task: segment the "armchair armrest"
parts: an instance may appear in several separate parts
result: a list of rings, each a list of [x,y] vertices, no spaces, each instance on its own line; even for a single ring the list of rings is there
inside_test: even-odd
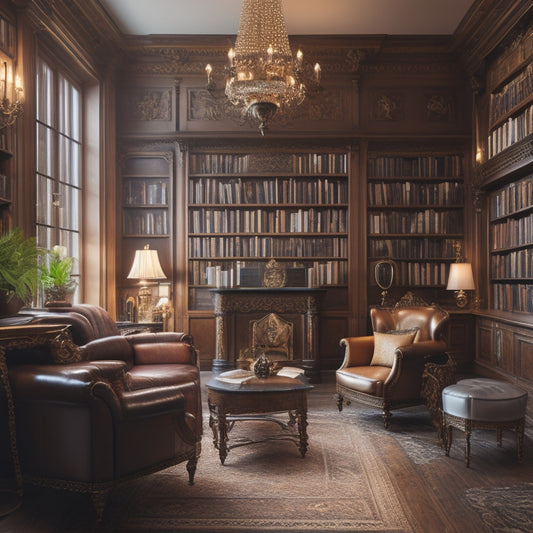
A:
[[[148,334],[142,334],[126,337],[133,350],[134,364],[140,365],[159,364],[186,364],[197,365],[197,353],[192,341],[192,337],[182,333],[150,333]]]
[[[374,336],[364,336],[362,337],[350,337],[341,339],[340,345],[345,348],[345,356],[342,364],[339,370],[352,366],[365,366],[369,365],[372,359],[374,348]]]
[[[428,341],[423,341],[397,348],[397,352],[403,359],[416,358],[424,358],[428,356],[444,352],[447,348],[447,343],[444,341],[436,341],[430,340]]]

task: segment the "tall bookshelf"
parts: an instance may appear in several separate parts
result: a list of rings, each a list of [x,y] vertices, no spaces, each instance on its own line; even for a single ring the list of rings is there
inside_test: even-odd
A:
[[[126,320],[133,318],[129,310],[131,305],[128,300],[135,297],[138,289],[137,281],[126,279],[136,250],[142,249],[147,245],[152,249],[157,250],[162,267],[170,281],[172,277],[172,214],[173,152],[127,152],[120,159],[121,182],[120,203],[122,217],[121,262],[119,276],[119,319]]]
[[[479,170],[482,185],[488,192],[489,309],[498,312],[529,313],[533,311],[533,113],[533,28],[530,27],[518,41],[494,58],[488,70],[487,81],[489,107],[488,114],[487,158]]]
[[[383,260],[393,261],[395,268],[393,291],[397,291],[398,295],[412,289],[420,296],[426,295],[431,299],[446,286],[450,263],[456,260],[456,242],[464,240],[464,207],[465,201],[463,159],[460,153],[386,153],[370,152],[367,163],[367,187],[369,304],[379,303],[379,293],[374,276],[374,265]]]
[[[209,288],[217,287],[261,286],[262,273],[267,262],[274,259],[286,269],[287,286],[325,287],[334,292],[345,290],[348,282],[348,154],[344,152],[278,152],[249,151],[236,153],[204,151],[191,151],[189,156],[188,193],[188,274],[190,310],[211,310],[213,305]]]
[[[533,173],[525,177],[502,187],[491,193],[489,203],[490,282],[492,288],[491,301],[493,309],[497,311],[528,313],[533,313]]]

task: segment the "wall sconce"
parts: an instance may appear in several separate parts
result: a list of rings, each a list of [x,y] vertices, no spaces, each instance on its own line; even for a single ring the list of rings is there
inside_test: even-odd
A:
[[[160,264],[157,250],[150,250],[147,244],[143,250],[136,250],[131,269],[127,277],[129,279],[141,279],[138,297],[139,302],[138,309],[138,322],[151,322],[153,318],[152,290],[146,281],[161,279],[167,279]]]
[[[456,305],[460,308],[464,308],[468,301],[466,291],[469,290],[475,290],[475,285],[473,277],[472,266],[470,263],[452,263],[450,266],[449,278],[448,279],[447,290],[454,290],[455,292]]]
[[[2,99],[0,103],[0,129],[2,129],[13,124],[23,111],[23,98],[24,94],[19,75],[15,76],[15,84],[13,84],[13,74],[11,69],[11,81],[9,81],[8,70],[8,65],[6,61],[4,61],[3,77],[2,82]]]

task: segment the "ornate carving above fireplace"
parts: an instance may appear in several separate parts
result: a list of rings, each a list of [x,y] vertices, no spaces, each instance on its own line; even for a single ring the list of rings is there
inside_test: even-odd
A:
[[[213,361],[213,372],[221,372],[248,363],[238,355],[249,352],[260,336],[262,340],[273,339],[265,344],[268,350],[280,352],[275,356],[269,355],[272,359],[289,360],[301,366],[312,381],[320,380],[318,346],[318,324],[320,301],[324,290],[313,288],[285,288],[267,288],[211,289],[215,305],[216,333],[216,357]]]

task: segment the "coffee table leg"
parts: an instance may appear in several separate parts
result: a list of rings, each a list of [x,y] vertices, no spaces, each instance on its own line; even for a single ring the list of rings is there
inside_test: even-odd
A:
[[[307,411],[304,409],[298,411],[297,416],[298,420],[299,442],[299,450],[301,454],[302,458],[304,458],[307,450],[308,444],[308,437],[306,429],[308,424],[307,423]]]
[[[228,451],[227,445],[228,437],[228,426],[226,417],[226,413],[219,413],[218,418],[219,446],[219,455],[221,463],[224,464]]]

